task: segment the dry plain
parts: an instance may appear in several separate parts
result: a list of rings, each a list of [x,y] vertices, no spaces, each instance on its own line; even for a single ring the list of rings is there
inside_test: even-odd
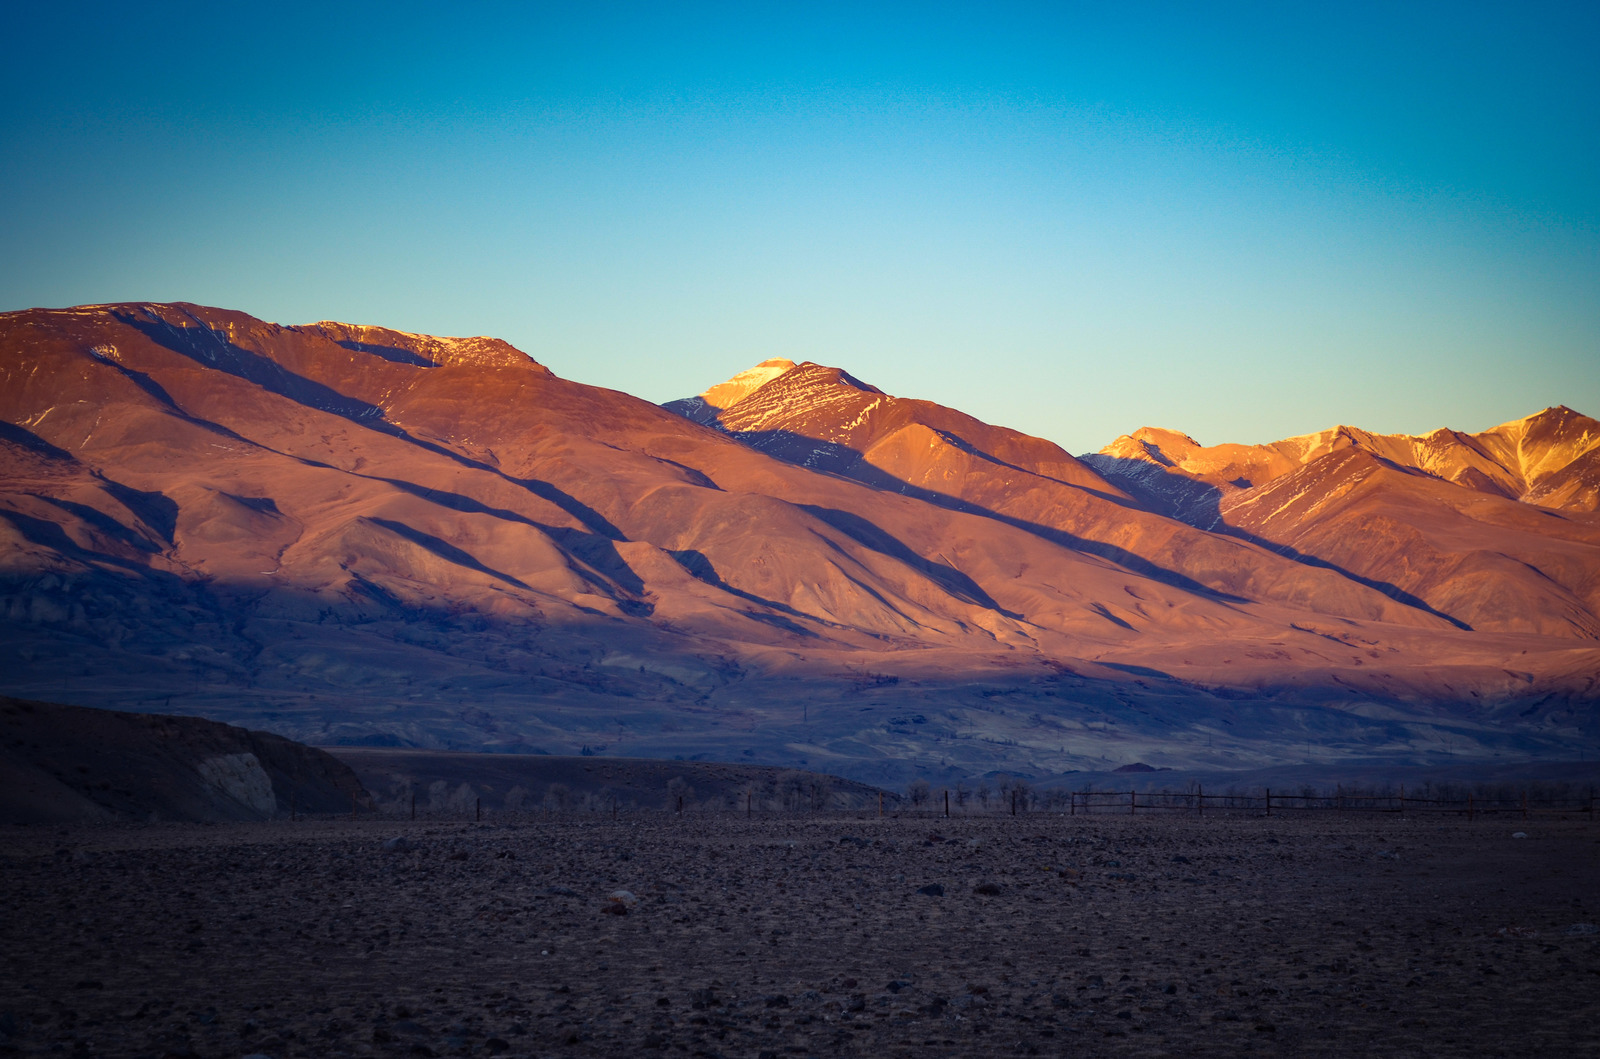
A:
[[[1239,817],[793,815],[497,814],[491,821],[331,819],[245,824],[10,829],[0,848],[0,1054],[135,1056],[662,1056],[1361,1055],[1593,1055],[1600,1051],[1600,889],[1600,828],[1586,820],[1338,815]]]

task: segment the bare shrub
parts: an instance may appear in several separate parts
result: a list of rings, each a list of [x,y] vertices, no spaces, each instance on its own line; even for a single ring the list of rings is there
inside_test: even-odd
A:
[[[830,807],[833,800],[833,788],[831,778],[824,775],[812,775],[810,789],[810,802],[812,811],[824,811]]]

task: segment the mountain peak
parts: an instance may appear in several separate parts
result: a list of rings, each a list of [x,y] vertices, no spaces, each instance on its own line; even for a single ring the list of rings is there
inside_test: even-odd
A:
[[[1144,426],[1130,434],[1120,436],[1099,451],[1098,455],[1119,459],[1143,460],[1167,466],[1202,447],[1194,438],[1181,432],[1154,427]]]
[[[711,387],[698,396],[708,406],[719,411],[729,408],[758,388],[790,371],[797,366],[794,361],[782,358],[771,358],[736,374],[727,380]]]

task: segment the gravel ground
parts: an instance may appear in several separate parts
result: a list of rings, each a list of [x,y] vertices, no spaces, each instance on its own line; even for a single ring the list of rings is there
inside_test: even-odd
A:
[[[1332,816],[1289,818],[1066,817],[1038,815],[945,820],[837,816],[517,817],[488,824],[362,820],[4,831],[0,847],[0,1054],[144,1056],[631,1056],[1394,1055],[1600,1055],[1600,827],[1586,821]]]

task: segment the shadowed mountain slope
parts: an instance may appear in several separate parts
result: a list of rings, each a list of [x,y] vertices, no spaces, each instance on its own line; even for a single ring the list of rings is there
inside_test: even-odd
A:
[[[1056,769],[1121,753],[1160,764],[1160,748],[1197,764],[1274,762],[1308,730],[1328,754],[1549,753],[1592,735],[1595,650],[1533,627],[1502,637],[1467,631],[1403,587],[1155,514],[1059,447],[928,403],[895,399],[833,368],[769,364],[723,391],[715,430],[624,394],[566,381],[494,338],[447,339],[334,323],[286,327],[195,305],[126,304],[0,314],[0,665],[7,689],[34,697],[222,716],[317,743],[734,758],[880,779],[941,769]]]
[[[754,389],[718,414],[715,423],[752,447],[799,465],[819,468],[948,509],[976,514],[1085,554],[1096,555],[1190,593],[1228,599],[1282,602],[1317,613],[1433,626],[1440,617],[1391,586],[1356,582],[1322,566],[1310,566],[1150,511],[1091,468],[1048,441],[989,424],[935,403],[892,397],[838,369],[806,363]]]

